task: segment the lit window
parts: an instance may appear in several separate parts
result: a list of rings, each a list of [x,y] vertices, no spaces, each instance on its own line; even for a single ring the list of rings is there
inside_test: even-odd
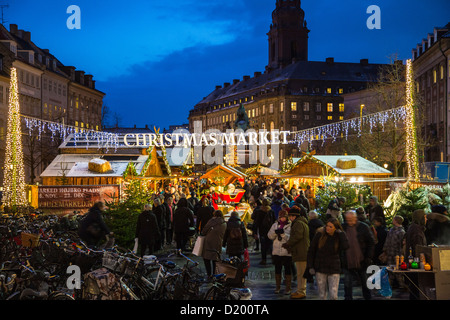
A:
[[[339,112],[344,112],[345,108],[344,103],[340,103],[339,106]]]
[[[291,110],[292,112],[296,112],[297,110],[297,102],[291,102]]]
[[[270,126],[270,130],[273,131],[275,130],[275,126],[273,121],[271,121]]]
[[[327,88],[327,93],[330,94],[332,93],[332,89],[331,88]]]
[[[96,130],[98,131],[99,130],[99,126],[97,124],[96,126]]]
[[[284,102],[281,102],[280,105],[280,112],[283,112],[284,110]]]
[[[84,124],[85,123],[81,122],[81,128],[84,128]]]
[[[328,116],[328,120],[333,120],[333,116]]]
[[[444,67],[445,66],[441,65],[440,70],[440,78],[443,79],[444,79]]]
[[[344,116],[340,116],[340,118],[339,118],[341,121],[344,120]]]
[[[327,106],[327,111],[329,112],[333,112],[333,103],[328,103]]]
[[[79,123],[78,125],[78,121],[75,121],[75,126],[78,127]]]
[[[252,117],[255,117],[255,109],[252,109]]]
[[[262,114],[265,114],[265,105],[263,105],[262,108]]]
[[[273,104],[270,104],[269,107],[269,112],[271,115],[274,111]]]
[[[343,88],[339,88],[339,94],[343,94],[344,92]]]
[[[437,74],[436,70],[433,70],[433,83],[436,83],[437,81]]]

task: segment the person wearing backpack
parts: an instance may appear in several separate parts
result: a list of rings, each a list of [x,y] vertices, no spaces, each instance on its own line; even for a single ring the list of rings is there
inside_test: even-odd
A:
[[[244,252],[244,250],[248,248],[248,241],[246,229],[244,223],[240,220],[239,215],[236,211],[233,211],[227,223],[227,227],[223,239],[223,245],[226,249],[226,253],[231,257],[237,257],[241,259]]]
[[[254,221],[255,235],[260,242],[262,261],[258,264],[263,265],[267,265],[267,254],[272,252],[272,242],[267,235],[270,229],[276,220],[274,211],[270,208],[270,199],[264,198],[260,207],[256,209],[253,215]]]

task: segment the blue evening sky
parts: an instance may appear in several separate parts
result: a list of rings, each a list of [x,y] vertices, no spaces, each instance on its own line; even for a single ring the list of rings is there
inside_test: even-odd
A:
[[[9,3],[9,8],[4,9],[7,29],[12,22],[20,28],[31,32],[31,38],[40,48],[48,48],[64,65],[71,65],[93,75],[98,89],[106,93],[104,104],[121,116],[121,126],[142,126],[148,125],[165,128],[172,124],[186,123],[190,109],[219,85],[258,71],[263,72],[268,60],[267,35],[271,21],[271,14],[275,7],[275,0],[199,0],[134,0],[130,1],[102,0],[1,0],[0,4]],[[337,62],[357,62],[364,57],[375,63],[388,63],[390,55],[397,54],[400,59],[411,58],[411,50],[437,26],[443,26],[450,22],[450,0],[347,0],[343,1],[325,0],[302,0],[302,6],[310,31],[309,50],[309,60],[320,61],[333,56]],[[381,9],[381,30],[369,30],[365,24],[369,16],[366,11],[370,5],[378,5]],[[81,30],[69,30],[65,24],[70,15],[66,12],[69,5],[78,5],[81,10]]]

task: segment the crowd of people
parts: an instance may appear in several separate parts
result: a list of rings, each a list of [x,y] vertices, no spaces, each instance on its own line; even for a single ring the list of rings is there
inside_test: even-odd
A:
[[[136,242],[139,246],[141,255],[150,254],[168,247],[174,241],[177,249],[188,250],[187,243],[195,235],[205,236],[202,256],[207,276],[214,274],[217,262],[221,260],[223,251],[230,257],[245,258],[250,243],[254,245],[253,251],[261,255],[260,266],[272,264],[275,270],[275,294],[280,294],[283,281],[285,285],[283,293],[294,299],[307,298],[307,283],[316,284],[320,299],[337,300],[339,284],[343,274],[344,300],[353,300],[354,279],[361,286],[363,298],[369,300],[373,296],[367,285],[367,268],[371,265],[394,265],[397,256],[416,255],[416,245],[441,244],[450,242],[450,219],[444,206],[432,206],[432,213],[427,214],[422,210],[413,211],[411,221],[400,216],[395,216],[388,228],[383,208],[374,195],[367,207],[345,208],[346,198],[338,197],[329,202],[325,217],[321,217],[316,210],[316,202],[309,186],[303,189],[294,186],[290,188],[276,181],[258,179],[246,181],[243,187],[245,193],[242,200],[252,206],[251,222],[245,225],[235,210],[226,222],[223,213],[216,205],[220,200],[214,187],[207,184],[200,185],[195,181],[173,186],[162,187],[153,196],[153,206],[147,205],[139,216],[136,228]],[[99,213],[104,208],[96,205],[89,211],[90,219],[107,235],[113,234],[101,220]],[[418,299],[413,277],[406,285],[398,278],[392,278],[392,286],[406,286],[410,291],[410,299]],[[96,240],[84,230],[83,236],[90,240]],[[294,281],[298,286],[292,288]]]

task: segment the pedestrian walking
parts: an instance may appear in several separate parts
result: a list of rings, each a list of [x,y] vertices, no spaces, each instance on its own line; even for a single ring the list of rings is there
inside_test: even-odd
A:
[[[195,222],[193,213],[188,207],[187,198],[181,198],[178,202],[177,207],[173,215],[173,229],[175,237],[176,243],[176,248],[182,250],[182,251],[186,250],[186,245],[189,239],[190,232],[190,228],[193,228]]]
[[[395,216],[392,221],[393,227],[389,231],[387,235],[385,243],[383,247],[383,251],[385,255],[386,265],[395,265],[396,261],[395,257],[398,256],[404,255],[403,248],[403,242],[405,235],[405,231],[403,226],[404,218],[401,216]]]
[[[100,241],[105,237],[107,242],[110,236],[114,235],[113,234],[103,220],[102,215],[105,209],[105,204],[101,201],[95,203],[81,220],[79,228],[78,233],[81,239],[89,246],[97,246]]]
[[[275,275],[276,287],[275,292],[276,294],[280,293],[282,278],[282,272],[284,267],[285,281],[286,285],[285,294],[291,294],[292,272],[291,273],[292,256],[284,246],[282,245],[289,240],[291,229],[291,223],[288,218],[288,212],[284,210],[280,210],[278,218],[278,221],[274,223],[268,233],[268,238],[273,241],[272,259],[275,266]]]
[[[309,211],[308,216],[309,220],[308,222],[310,241],[314,238],[316,231],[320,228],[324,227],[324,222],[320,219],[319,218],[317,211],[313,210],[314,211]]]
[[[214,209],[210,203],[210,201],[206,195],[202,197],[201,202],[201,207],[198,207],[197,211],[195,212],[196,218],[196,230],[199,234],[203,228],[212,217],[215,210]]]
[[[173,197],[169,195],[165,199],[164,204],[166,220],[166,243],[167,245],[171,245],[173,240],[173,214],[175,210],[173,201]]]
[[[260,207],[254,211],[254,225],[255,235],[259,241],[260,245],[261,258],[260,265],[267,265],[267,256],[272,250],[272,242],[267,235],[269,231],[273,224],[276,220],[274,211],[270,207],[271,203],[268,198],[264,198]]]
[[[153,213],[149,204],[146,204],[143,211],[139,214],[136,227],[136,231],[135,240],[137,240],[140,247],[140,252],[142,258],[145,254],[148,249],[148,254],[152,255],[154,252],[155,245],[160,238],[160,233],[159,228],[155,214]]]
[[[341,272],[342,256],[349,247],[348,240],[338,219],[336,218],[330,218],[324,227],[319,228],[312,241],[308,251],[308,263],[309,273],[316,277],[320,300],[326,300],[328,295],[329,300],[338,300],[338,290]]]
[[[161,203],[160,197],[156,197],[153,202],[153,212],[156,217],[160,235],[158,240],[156,241],[154,250],[157,251],[163,249],[164,243],[165,245],[166,227],[166,217],[165,208]]]
[[[374,253],[375,239],[369,227],[364,223],[358,221],[356,211],[347,211],[345,214],[345,222],[343,225],[343,229],[347,236],[349,247],[346,251],[343,261],[344,271],[344,288],[345,300],[353,300],[353,277],[357,276],[361,284],[363,296],[365,300],[371,300],[371,293],[367,286],[367,267],[371,265]]]
[[[289,219],[291,222],[291,233],[288,241],[282,245],[285,248],[290,251],[294,263],[297,271],[297,288],[295,292],[291,294],[291,298],[296,299],[302,299],[306,297],[306,278],[302,277],[305,273],[307,264],[307,254],[310,243],[308,222],[306,218],[306,210],[301,210],[297,207],[293,206],[288,214]]]
[[[373,226],[375,230],[376,236],[373,261],[375,265],[382,265],[383,263],[380,259],[381,254],[382,255],[385,242],[387,237],[388,231],[386,227],[383,223],[384,223],[382,217],[376,216],[372,221]]]
[[[226,248],[226,252],[230,258],[236,256],[242,260],[244,250],[248,248],[248,241],[246,229],[244,223],[240,220],[239,215],[236,211],[233,211],[230,216],[228,220],[226,230],[223,239],[223,244],[222,246]]]
[[[216,262],[220,261],[222,248],[223,240],[227,226],[226,222],[224,220],[222,211],[217,210],[213,212],[213,217],[204,225],[200,234],[205,237],[203,247],[202,256],[205,266],[208,277],[215,273],[216,266]]]
[[[386,226],[386,221],[384,212],[383,208],[378,202],[378,197],[374,196],[371,196],[369,201],[370,201],[369,205],[365,208],[365,212],[367,213],[369,221],[373,223],[374,218],[378,217],[382,219],[382,224]]]

